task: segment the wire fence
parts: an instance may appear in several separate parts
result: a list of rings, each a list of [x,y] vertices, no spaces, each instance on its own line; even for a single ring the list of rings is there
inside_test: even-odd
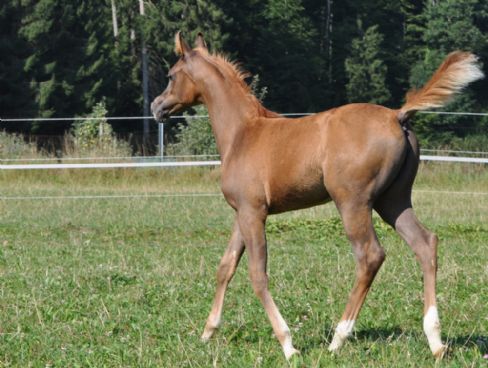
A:
[[[48,122],[71,121],[100,120],[114,121],[119,120],[135,120],[154,119],[153,116],[114,116],[110,117],[74,117],[46,118],[41,117],[31,118],[0,118],[0,123],[5,122],[42,122],[40,121]],[[418,111],[418,113],[425,114],[452,115],[481,116],[488,116],[488,112],[462,112],[440,111],[432,111],[428,110],[426,111]],[[174,115],[169,117],[169,119],[181,119],[208,118],[208,115]],[[310,116],[317,113],[305,112],[298,112],[296,113],[280,113],[281,116],[288,117]]]
[[[162,156],[158,155],[150,156],[101,156],[79,157],[49,157],[41,158],[37,157],[33,158],[16,158],[0,159],[0,162],[8,163],[31,162],[56,162],[60,163],[78,161],[118,161],[141,162],[151,162],[174,161],[182,160],[183,161],[200,161],[204,159],[217,159],[221,156],[217,154],[203,154],[201,155],[166,155]],[[479,156],[488,156],[488,152],[478,151],[448,150],[440,149],[421,149],[421,153],[440,153],[457,155],[464,154]],[[442,157],[442,155],[428,155],[421,154],[421,160],[427,160],[434,157],[434,161],[438,157]],[[453,160],[457,160],[457,156],[453,156]],[[447,157],[451,159],[451,155]]]
[[[0,159],[0,170],[79,169],[118,168],[170,167],[193,166],[211,166],[220,165],[220,161],[214,159],[219,155],[197,155],[189,156],[182,155],[178,156],[149,156],[95,157],[78,157],[12,158]],[[420,159],[424,161],[431,161],[488,164],[488,151],[476,151],[428,148],[422,149]],[[46,123],[68,121],[97,120],[104,120],[111,121],[152,119],[152,116],[114,116],[110,117],[76,117],[44,118],[40,117],[32,118],[0,118],[0,123],[33,122],[41,122]],[[421,111],[418,113],[445,115],[455,115],[488,116],[486,112],[461,112],[439,111]],[[173,119],[179,119],[208,118],[208,115],[178,115],[169,117]],[[290,117],[309,116],[315,113],[283,113],[282,116]],[[99,161],[87,163],[64,163],[68,162]],[[100,161],[126,161],[124,162],[114,162],[100,163]],[[203,160],[203,158],[210,159],[212,160]],[[56,164],[48,162],[57,162]],[[477,157],[469,157],[467,155]]]
[[[62,200],[94,200],[139,199],[186,198],[223,198],[222,193],[213,192],[201,193],[203,192],[191,193],[152,193],[130,194],[126,194],[122,195],[116,194],[84,195],[61,195],[57,196],[47,195],[38,196],[34,195],[20,196],[0,196],[0,201],[14,201],[37,200],[51,200],[55,201]],[[413,193],[426,194],[439,194],[449,196],[455,195],[456,196],[478,196],[483,197],[488,196],[488,192],[466,191],[429,190],[413,190]]]

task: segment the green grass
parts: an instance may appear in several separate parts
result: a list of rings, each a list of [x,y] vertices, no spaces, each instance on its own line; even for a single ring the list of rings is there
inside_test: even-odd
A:
[[[222,327],[210,344],[202,344],[199,339],[211,304],[215,287],[215,271],[228,239],[233,212],[221,197],[149,198],[73,200],[0,200],[0,366],[33,367],[288,367],[261,306],[254,295],[247,276],[247,262],[244,258],[227,294]],[[337,356],[329,355],[327,348],[353,282],[354,261],[333,204],[272,217],[268,221],[269,269],[272,293],[291,329],[296,347],[303,353],[297,366],[314,367],[436,367],[422,331],[422,279],[420,269],[411,251],[392,230],[376,219],[379,238],[387,252],[387,258],[374,283],[356,326],[354,335]],[[443,336],[451,345],[451,354],[436,366],[449,367],[484,366],[482,355],[488,352],[488,195],[432,193],[424,190],[488,192],[488,171],[484,166],[429,164],[421,168],[414,197],[418,216],[440,236],[438,297]],[[218,172],[198,169],[177,170],[107,170],[48,172],[0,172],[1,196],[61,196],[72,195],[186,193],[218,193]]]

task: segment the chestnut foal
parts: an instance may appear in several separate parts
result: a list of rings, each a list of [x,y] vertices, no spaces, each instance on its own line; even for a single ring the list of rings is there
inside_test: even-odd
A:
[[[176,52],[181,57],[168,73],[169,83],[164,92],[154,100],[150,108],[157,121],[191,105],[203,104],[207,106],[221,159],[221,188],[226,200],[236,213],[232,236],[218,269],[216,296],[202,336],[207,341],[220,325],[225,293],[245,248],[249,258],[249,273],[253,288],[264,308],[287,359],[298,352],[293,346],[289,328],[280,313],[268,289],[265,223],[268,215],[313,206],[333,200],[340,214],[356,258],[356,280],[330,346],[329,351],[337,351],[351,333],[359,312],[374,278],[385,258],[385,253],[379,242],[372,223],[372,209],[398,232],[415,253],[423,272],[425,301],[423,327],[432,353],[437,357],[444,355],[445,347],[441,341],[435,291],[437,262],[437,237],[418,221],[412,208],[411,193],[419,162],[419,147],[408,121],[416,111],[442,106],[451,96],[469,83],[483,77],[474,55],[462,52],[451,53],[423,88],[407,93],[405,105],[399,111],[372,104],[350,104],[302,118],[288,119],[264,108],[251,93],[239,68],[221,56],[210,54],[201,33],[197,37],[194,49],[190,48],[179,32],[176,36]]]

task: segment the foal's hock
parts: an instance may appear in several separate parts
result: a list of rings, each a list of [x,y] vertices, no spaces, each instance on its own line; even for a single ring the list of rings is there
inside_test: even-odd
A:
[[[444,355],[445,347],[441,341],[439,320],[436,303],[437,237],[419,222],[412,208],[411,193],[419,162],[419,145],[408,121],[418,111],[442,106],[455,93],[471,82],[483,77],[474,54],[459,51],[450,53],[423,89],[408,92],[405,104],[398,110],[371,104],[350,104],[302,118],[288,119],[263,107],[250,91],[239,68],[222,56],[209,53],[202,35],[198,35],[193,50],[183,39],[179,32],[176,36],[176,53],[181,57],[168,73],[169,83],[164,92],[154,100],[151,106],[155,118],[159,120],[192,105],[203,104],[207,106],[221,159],[221,188],[226,200],[235,211],[235,220],[230,241],[218,268],[216,295],[201,338],[208,341],[220,324],[225,292],[245,249],[248,253],[250,277],[254,291],[262,303],[287,359],[298,352],[293,346],[290,331],[271,296],[268,287],[265,223],[268,215],[334,201],[338,209],[356,258],[356,280],[328,350],[337,352],[351,332],[369,289],[385,257],[372,224],[372,209],[396,230],[417,255],[424,277],[424,312],[423,327],[432,353],[437,357]]]

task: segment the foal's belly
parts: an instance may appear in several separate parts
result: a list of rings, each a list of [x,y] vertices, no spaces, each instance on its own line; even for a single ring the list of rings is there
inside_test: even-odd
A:
[[[326,190],[322,180],[309,186],[304,185],[291,188],[287,187],[267,188],[268,210],[270,214],[282,213],[288,211],[301,209],[310,207],[325,203],[331,200],[330,196]]]

